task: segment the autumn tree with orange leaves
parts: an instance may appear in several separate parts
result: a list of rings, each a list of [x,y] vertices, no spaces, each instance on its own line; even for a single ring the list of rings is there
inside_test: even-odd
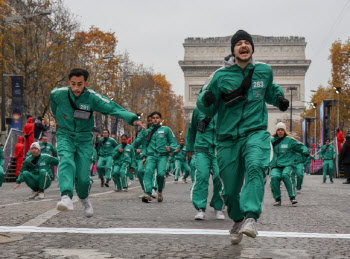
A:
[[[338,41],[334,42],[330,50],[330,54],[329,58],[332,64],[332,68],[331,73],[332,77],[328,87],[324,87],[320,86],[317,90],[316,93],[311,96],[311,102],[317,104],[317,138],[319,141],[320,135],[320,122],[319,120],[321,103],[326,99],[331,99],[338,100],[339,97],[339,125],[343,132],[350,131],[350,78],[349,70],[350,60],[349,56],[342,55],[341,52],[346,52],[350,53],[350,40],[348,40],[344,43]],[[337,105],[331,111],[331,129],[334,133],[337,126]],[[310,106],[305,111],[302,117],[314,117],[314,109]],[[336,91],[336,87],[341,88],[339,96]],[[314,124],[310,125],[313,130],[314,125]]]

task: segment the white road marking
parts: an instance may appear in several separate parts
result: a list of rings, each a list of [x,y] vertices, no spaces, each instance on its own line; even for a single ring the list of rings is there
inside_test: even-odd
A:
[[[0,205],[0,209],[2,207],[12,206],[25,204],[36,203],[50,201],[55,200],[53,199],[42,199],[44,200],[32,201],[28,201],[15,203],[7,204]]]
[[[214,235],[225,236],[229,235],[229,230],[211,229],[188,229],[158,228],[55,228],[47,227],[25,226],[19,226],[15,227],[7,226],[0,226],[0,232],[5,232],[38,233],[59,233],[82,234],[150,234],[173,235]],[[318,233],[287,232],[263,231],[259,231],[259,237],[263,237],[306,238],[320,238],[343,239],[350,239],[350,234],[340,234]]]
[[[44,249],[45,253],[52,256],[59,256],[58,258],[62,259],[67,258],[71,258],[72,257],[82,259],[98,259],[113,258],[117,258],[108,253],[102,252],[96,249]]]

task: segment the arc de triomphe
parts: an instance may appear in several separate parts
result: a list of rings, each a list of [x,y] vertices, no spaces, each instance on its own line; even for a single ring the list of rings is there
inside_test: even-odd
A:
[[[273,68],[274,76],[274,82],[282,87],[286,97],[290,100],[291,94],[288,87],[296,87],[297,91],[293,91],[293,120],[299,120],[304,107],[305,87],[305,74],[311,62],[305,58],[305,51],[306,43],[304,37],[271,37],[252,35],[255,47],[254,59],[268,64]],[[225,37],[201,38],[186,38],[183,45],[185,50],[184,55],[184,60],[178,62],[184,72],[185,84],[185,107],[184,105],[185,113],[186,130],[193,111],[196,106],[196,102],[199,91],[209,76],[216,70],[222,66],[224,57],[230,54],[230,44],[231,36]],[[273,132],[275,123],[282,121],[286,123],[289,129],[290,114],[290,110],[283,113],[273,106],[268,105],[269,118],[268,127],[268,131]]]

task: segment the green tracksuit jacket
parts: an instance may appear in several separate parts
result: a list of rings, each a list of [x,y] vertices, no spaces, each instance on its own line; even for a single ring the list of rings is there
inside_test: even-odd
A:
[[[222,187],[219,175],[219,168],[217,162],[215,151],[216,142],[215,139],[215,124],[216,117],[213,117],[203,133],[198,131],[197,128],[198,122],[203,120],[206,116],[196,108],[193,112],[191,121],[187,133],[186,139],[187,147],[187,151],[196,151],[195,156],[193,153],[192,158],[195,162],[195,168],[193,184],[191,191],[191,197],[194,207],[198,210],[206,210],[208,194],[208,190],[210,174],[212,174],[213,183],[214,187],[213,194],[210,204],[215,210],[222,210],[223,206],[223,201],[220,195]]]
[[[78,118],[73,118],[74,110],[71,105],[69,100],[68,95],[78,108],[88,111],[95,111],[100,112],[105,115],[111,115],[125,120],[131,125],[138,120],[138,116],[124,109],[120,106],[104,96],[86,87],[84,91],[79,97],[75,97],[70,87],[54,88],[51,93],[51,108],[57,122],[59,128],[56,134],[57,140],[57,149],[60,160],[58,171],[59,173],[59,183],[61,195],[66,195],[73,196],[74,185],[80,199],[84,199],[88,197],[90,188],[92,181],[90,177],[90,170],[92,162],[93,148],[93,135],[91,132],[94,126],[94,115],[86,120]]]
[[[5,175],[3,168],[4,164],[5,160],[4,162],[4,156],[3,151],[0,147],[0,186],[1,188]]]
[[[25,181],[28,186],[34,191],[42,191],[50,187],[53,176],[49,166],[54,165],[58,166],[59,162],[58,159],[49,155],[45,154],[41,154],[35,165],[32,163],[35,158],[34,156],[30,156],[25,159],[23,163],[20,171],[19,176],[16,181],[19,184]]]
[[[217,148],[217,153],[218,163],[220,170],[220,176],[224,185],[223,196],[228,209],[228,214],[235,222],[240,221],[245,217],[249,217],[257,219],[261,213],[261,209],[264,193],[264,186],[265,172],[269,166],[271,149],[269,133],[266,131],[268,123],[268,115],[266,103],[273,105],[277,107],[279,103],[279,98],[284,97],[281,87],[273,83],[273,75],[272,68],[266,64],[253,61],[243,69],[236,64],[224,67],[219,69],[212,74],[203,87],[197,99],[197,106],[207,117],[213,117],[217,114],[216,134],[218,143]],[[254,67],[255,69],[252,78],[252,83],[244,99],[232,106],[226,106],[224,101],[222,95],[231,93],[240,87],[243,80]],[[208,106],[204,99],[205,93],[210,90],[216,98],[216,102]]]

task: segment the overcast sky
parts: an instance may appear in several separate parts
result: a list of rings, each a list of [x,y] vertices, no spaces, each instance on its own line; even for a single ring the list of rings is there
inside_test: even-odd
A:
[[[65,0],[66,4],[82,25],[82,29],[87,29],[93,25],[105,31],[114,32],[118,40],[118,52],[128,51],[133,61],[153,67],[155,71],[164,74],[173,86],[174,91],[178,94],[184,94],[184,75],[177,61],[183,60],[184,54],[183,42],[186,37],[207,37],[228,36],[234,33],[239,29],[243,29],[252,34],[267,36],[304,36],[307,42],[306,53],[306,58],[311,60],[311,65],[306,75],[306,100],[309,101],[310,90],[315,89],[321,84],[326,85],[331,76],[331,65],[329,59],[329,50],[333,42],[339,39],[345,42],[350,36],[350,0],[320,0],[316,1],[306,0],[258,0],[254,1],[216,0],[87,0]]]

